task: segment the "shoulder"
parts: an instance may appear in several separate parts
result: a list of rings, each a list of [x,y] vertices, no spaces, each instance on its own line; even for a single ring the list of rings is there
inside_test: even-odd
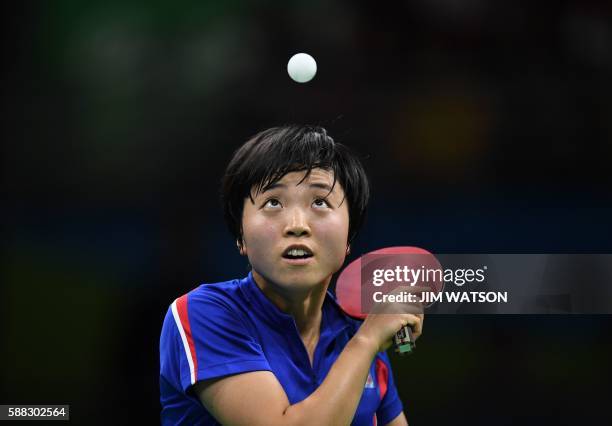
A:
[[[243,290],[244,280],[236,279],[235,280],[213,283],[207,283],[201,284],[188,292],[181,295],[172,301],[168,307],[164,323],[164,327],[168,327],[174,324],[187,326],[204,319],[230,317],[236,317],[244,304],[248,303],[248,298]]]
[[[190,291],[176,298],[170,305],[170,309],[184,309],[193,312],[199,311],[203,309],[210,309],[215,307],[224,308],[229,308],[243,303],[247,301],[246,295],[242,289],[243,284],[243,280],[235,279],[233,280],[214,283],[203,283]]]
[[[209,304],[213,303],[221,304],[225,303],[232,304],[246,301],[245,293],[242,288],[244,280],[235,279],[228,281],[202,284],[186,294],[181,296],[187,299],[192,306],[196,306],[200,304]]]

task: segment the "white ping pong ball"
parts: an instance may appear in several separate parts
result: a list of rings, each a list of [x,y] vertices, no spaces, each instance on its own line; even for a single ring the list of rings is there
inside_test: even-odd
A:
[[[299,83],[305,83],[311,80],[315,76],[317,69],[317,65],[313,57],[305,53],[298,53],[291,57],[287,65],[287,70],[290,77],[295,81]]]

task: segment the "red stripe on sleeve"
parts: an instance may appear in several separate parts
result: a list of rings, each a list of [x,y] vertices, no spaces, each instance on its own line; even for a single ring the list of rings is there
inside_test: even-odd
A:
[[[189,319],[188,314],[188,294],[185,294],[177,299],[176,304],[178,314],[187,340],[193,363],[194,373],[194,382],[197,381],[198,367],[198,361],[196,355],[195,347],[191,331]]]
[[[382,359],[378,358],[376,360],[376,364],[375,368],[377,380],[380,391],[380,399],[382,400],[386,394],[388,387],[388,368]]]

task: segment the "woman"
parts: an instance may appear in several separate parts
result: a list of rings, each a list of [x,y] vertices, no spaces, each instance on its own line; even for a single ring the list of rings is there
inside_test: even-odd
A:
[[[247,257],[252,269],[246,278],[220,283],[202,285],[173,301],[164,322],[160,343],[162,424],[323,425],[407,425],[385,350],[397,330],[408,323],[413,327],[415,338],[421,334],[422,316],[408,314],[370,315],[362,322],[346,317],[327,290],[333,274],[340,269],[350,249],[350,244],[362,224],[369,196],[369,185],[361,163],[345,146],[336,143],[320,127],[288,126],[265,130],[246,142],[235,154],[228,166],[223,181],[223,199],[226,220],[242,255]]]

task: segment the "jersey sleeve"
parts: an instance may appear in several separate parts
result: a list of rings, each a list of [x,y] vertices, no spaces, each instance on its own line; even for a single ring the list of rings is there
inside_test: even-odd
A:
[[[383,426],[387,424],[397,417],[403,410],[403,405],[399,397],[395,384],[392,370],[390,360],[385,352],[380,352],[376,358],[376,373],[378,386],[381,394],[381,402],[376,412],[377,424]]]
[[[192,292],[178,298],[171,304],[164,322],[160,344],[160,359],[161,375],[168,380],[173,381],[186,393],[196,381],[259,370],[271,370],[260,346],[250,334],[243,320],[229,301],[212,291],[202,291],[197,293]]]

